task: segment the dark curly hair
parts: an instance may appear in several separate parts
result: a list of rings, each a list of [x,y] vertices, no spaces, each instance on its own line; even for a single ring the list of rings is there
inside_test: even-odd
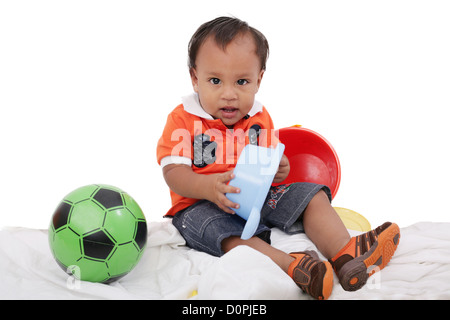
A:
[[[264,35],[259,31],[249,26],[245,21],[232,17],[219,17],[201,25],[193,35],[188,46],[188,56],[189,54],[188,66],[190,70],[196,67],[195,63],[198,51],[201,46],[208,37],[212,35],[218,46],[220,46],[223,50],[236,36],[236,35],[249,33],[253,36],[256,46],[256,53],[260,60],[261,66],[261,70],[266,70],[266,63],[269,53],[269,47],[268,42]]]

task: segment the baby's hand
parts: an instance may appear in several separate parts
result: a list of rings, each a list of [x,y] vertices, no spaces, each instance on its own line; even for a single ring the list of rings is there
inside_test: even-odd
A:
[[[227,198],[225,194],[228,193],[239,193],[241,189],[228,185],[229,181],[235,177],[232,171],[229,171],[221,174],[213,174],[208,176],[211,180],[211,191],[210,189],[208,200],[216,204],[220,208],[227,213],[234,214],[234,212],[231,208],[239,209],[239,204],[234,203]]]
[[[279,166],[278,171],[275,176],[273,182],[275,183],[279,183],[285,180],[287,177],[290,171],[290,166],[288,158],[283,154]]]

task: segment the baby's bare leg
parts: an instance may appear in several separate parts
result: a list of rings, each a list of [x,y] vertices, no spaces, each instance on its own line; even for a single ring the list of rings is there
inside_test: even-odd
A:
[[[246,245],[262,253],[270,258],[282,269],[287,273],[290,264],[295,260],[293,257],[286,253],[273,247],[261,239],[257,237],[253,237],[247,240],[242,240],[240,237],[234,236],[227,238],[222,241],[222,249],[227,252],[236,247],[240,245]]]
[[[333,285],[333,274],[331,266],[329,262],[320,260],[316,252],[311,251],[297,252],[290,255],[273,247],[264,241],[257,237],[253,237],[248,240],[243,240],[238,237],[234,236],[222,241],[222,249],[227,252],[239,245],[246,245],[264,254],[273,260],[280,268],[286,272],[303,291],[309,294],[316,299],[328,299],[331,293]]]
[[[303,215],[303,223],[306,234],[316,246],[323,255],[328,259],[333,257],[350,241],[350,236],[345,226],[335,210],[331,205],[327,196],[324,191],[319,191],[310,202]],[[268,256],[286,272],[290,264],[294,258],[288,254],[273,247],[258,237],[253,237],[248,240],[243,240],[236,236],[232,236],[222,241],[222,249],[227,252],[239,245],[246,245]]]
[[[345,226],[335,210],[331,205],[327,196],[324,191],[319,191],[310,202],[303,214],[303,223],[306,234],[316,246],[323,255],[328,259],[334,257],[350,240],[350,236]]]

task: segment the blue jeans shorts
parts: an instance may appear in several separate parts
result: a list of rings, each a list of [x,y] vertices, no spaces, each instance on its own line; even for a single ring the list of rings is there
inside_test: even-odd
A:
[[[222,256],[224,253],[222,249],[221,242],[225,239],[231,236],[240,236],[247,221],[235,214],[228,214],[222,210],[212,202],[205,200],[201,200],[193,205],[175,214],[172,221],[173,225],[177,228],[185,240],[188,246],[199,251],[205,252],[215,256]],[[331,203],[331,193],[329,188],[324,185],[309,183],[294,183],[271,187],[261,211],[261,220],[255,235],[270,244],[271,227],[276,227],[289,234],[303,233],[302,214],[313,197],[321,190],[325,191]]]

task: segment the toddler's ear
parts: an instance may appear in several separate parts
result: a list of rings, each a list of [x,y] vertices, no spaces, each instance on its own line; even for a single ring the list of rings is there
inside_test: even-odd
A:
[[[256,94],[259,90],[259,88],[264,74],[265,70],[261,70],[261,71],[258,78],[257,83],[257,90]]]
[[[193,87],[194,91],[198,93],[198,80],[196,72],[197,71],[193,68],[192,68],[189,70]]]

